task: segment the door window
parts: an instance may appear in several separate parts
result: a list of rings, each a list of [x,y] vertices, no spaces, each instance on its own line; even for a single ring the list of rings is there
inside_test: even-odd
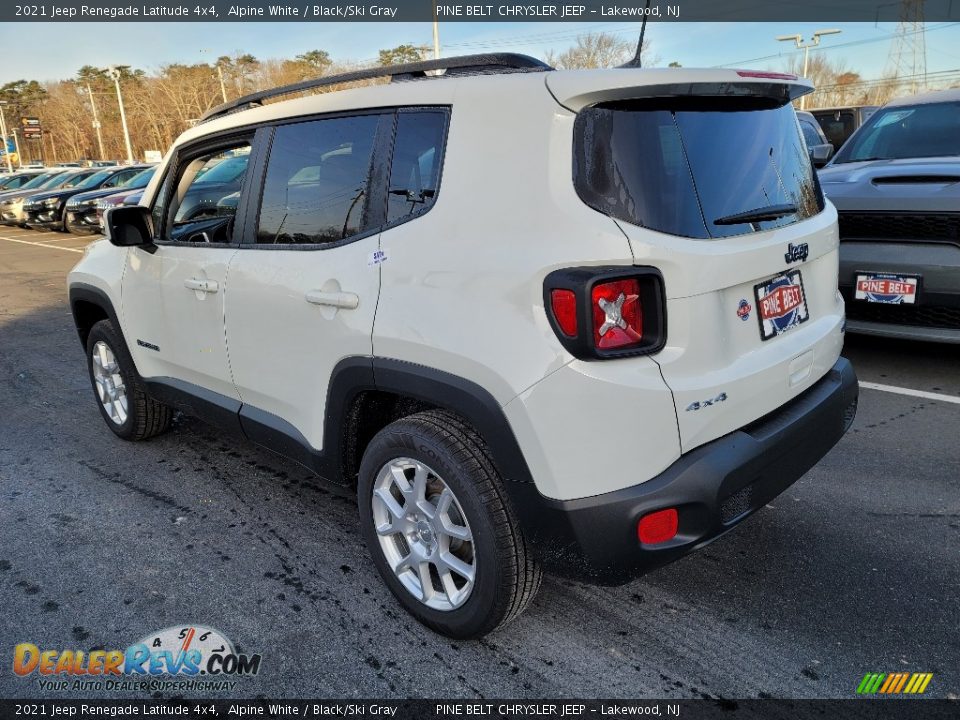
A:
[[[218,148],[198,155],[188,155],[179,163],[175,173],[168,175],[154,208],[154,222],[168,221],[163,235],[165,239],[188,243],[231,243],[234,227],[234,220],[249,159],[251,147],[248,140],[243,140],[232,146]]]
[[[367,213],[371,161],[380,115],[335,118],[285,125],[276,128],[265,178],[256,242],[260,244],[291,245],[319,245],[335,243],[357,235],[367,229]]]

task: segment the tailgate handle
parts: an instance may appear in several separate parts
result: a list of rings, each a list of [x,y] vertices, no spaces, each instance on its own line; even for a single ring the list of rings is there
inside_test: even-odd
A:
[[[317,290],[306,292],[305,298],[308,303],[346,309],[356,309],[359,304],[359,296],[353,293],[339,291],[335,292],[325,292]]]

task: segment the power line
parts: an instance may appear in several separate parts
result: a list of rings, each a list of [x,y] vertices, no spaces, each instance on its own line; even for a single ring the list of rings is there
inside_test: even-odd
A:
[[[863,80],[850,83],[837,83],[830,85],[818,85],[815,92],[825,92],[830,90],[880,86],[886,84],[898,85],[903,81],[919,79],[924,77],[930,82],[935,82],[956,79],[960,79],[960,67],[955,69],[923,73],[918,73],[914,75],[905,75],[894,78],[890,77],[868,80]]]
[[[870,38],[833,44],[827,47],[822,48],[822,50],[830,49],[831,50],[842,48],[888,41],[897,36],[898,32],[893,32],[877,38]],[[798,55],[801,51],[792,51],[794,52],[779,53],[750,59],[724,63],[713,66],[715,68],[721,68],[733,65],[738,66],[774,59]],[[916,31],[920,33],[926,32],[927,33],[946,28],[960,25],[957,21],[952,23],[946,23]]]

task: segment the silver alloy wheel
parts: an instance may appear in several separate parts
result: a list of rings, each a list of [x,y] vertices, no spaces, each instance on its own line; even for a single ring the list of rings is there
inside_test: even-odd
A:
[[[434,610],[449,611],[458,608],[469,598],[476,576],[476,563],[472,532],[456,496],[438,474],[421,462],[408,458],[396,458],[381,468],[374,483],[371,500],[373,519],[382,552],[397,578],[409,593]]]
[[[118,425],[122,425],[128,418],[128,401],[124,379],[120,371],[116,357],[110,347],[103,341],[97,341],[94,346],[92,354],[92,368],[94,381],[99,399],[111,421]]]

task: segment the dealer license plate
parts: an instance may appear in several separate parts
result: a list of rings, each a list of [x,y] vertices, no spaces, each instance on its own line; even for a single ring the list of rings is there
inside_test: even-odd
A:
[[[800,270],[793,270],[756,285],[754,289],[760,327],[761,339],[765,341],[777,336],[808,320],[809,316]]]
[[[916,304],[919,284],[919,276],[884,273],[863,273],[856,275],[854,299],[873,303],[892,304]]]

